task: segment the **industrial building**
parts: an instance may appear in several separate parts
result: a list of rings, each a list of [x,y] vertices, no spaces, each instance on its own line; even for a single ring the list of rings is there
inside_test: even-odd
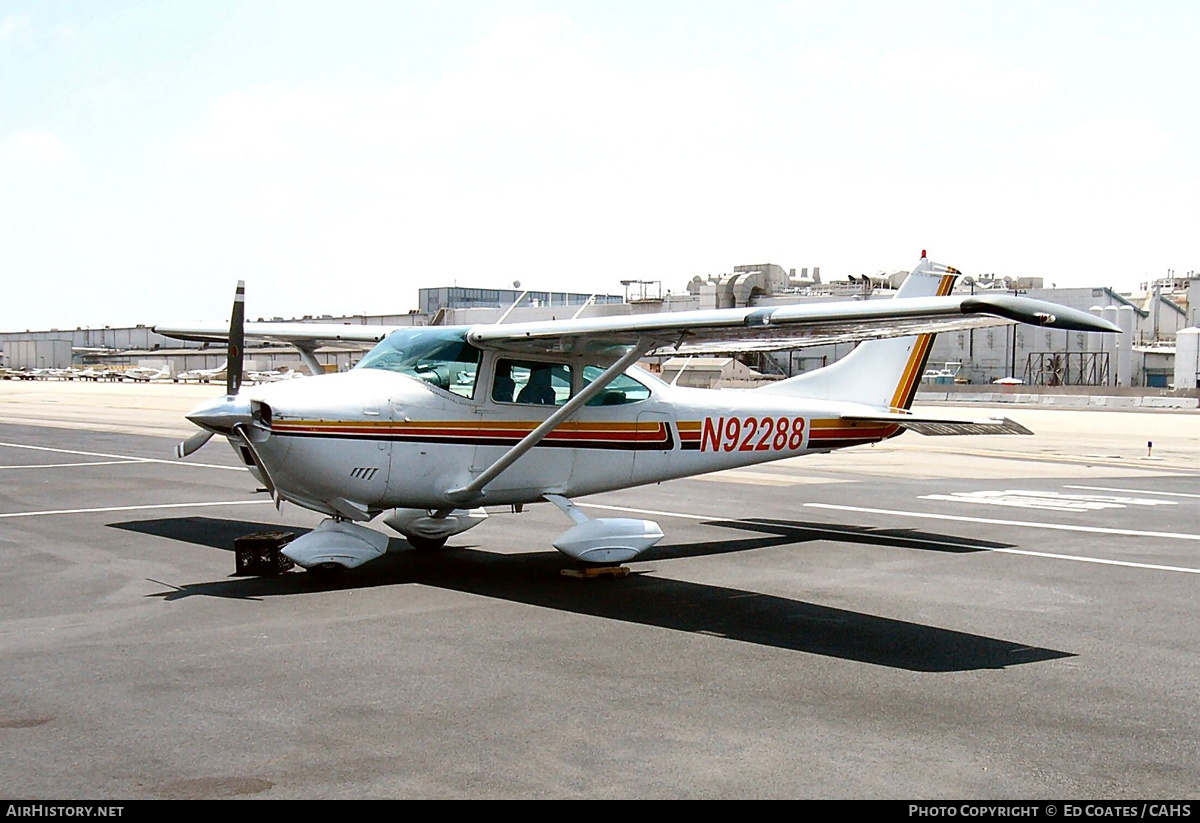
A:
[[[1134,298],[1105,287],[1067,288],[1045,287],[1042,278],[962,277],[955,293],[1005,292],[1040,299],[1099,314],[1122,328],[1121,335],[1090,335],[1007,325],[940,334],[930,355],[924,380],[939,384],[990,384],[999,380],[1031,386],[1099,386],[1133,388],[1196,388],[1200,367],[1196,353],[1200,322],[1200,274],[1144,283],[1145,296]],[[419,289],[418,309],[403,314],[303,317],[296,320],[385,325],[466,325],[482,323],[535,321],[641,313],[888,298],[908,274],[903,271],[851,277],[843,281],[822,282],[819,268],[787,270],[773,263],[736,266],[731,273],[693,277],[681,291],[664,290],[660,280],[624,279],[625,295],[519,290],[452,286]],[[171,374],[222,367],[225,355],[223,347],[167,339],[142,324],[131,328],[88,328],[0,333],[4,367],[20,370],[102,367],[120,372],[123,368],[168,368]],[[755,379],[777,379],[828,365],[851,350],[852,343],[738,357],[740,369],[727,361],[692,365],[689,382],[706,373],[715,375],[708,385],[751,385]],[[247,348],[246,369],[303,368],[298,354],[289,347],[266,345]],[[352,345],[319,349],[316,358],[330,371],[349,369],[361,356],[363,347]]]

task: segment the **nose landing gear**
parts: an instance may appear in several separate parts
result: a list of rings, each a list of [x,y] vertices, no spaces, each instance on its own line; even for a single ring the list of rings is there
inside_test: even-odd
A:
[[[342,569],[351,569],[383,555],[387,550],[389,539],[386,535],[363,526],[343,520],[326,519],[312,531],[294,540],[282,550],[283,554],[305,569],[329,572],[335,567]]]

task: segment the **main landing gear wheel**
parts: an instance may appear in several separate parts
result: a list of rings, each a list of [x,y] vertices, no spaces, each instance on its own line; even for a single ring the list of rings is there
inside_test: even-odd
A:
[[[412,535],[405,535],[406,539],[413,548],[419,551],[431,551],[443,548],[449,537],[431,538],[423,537]]]

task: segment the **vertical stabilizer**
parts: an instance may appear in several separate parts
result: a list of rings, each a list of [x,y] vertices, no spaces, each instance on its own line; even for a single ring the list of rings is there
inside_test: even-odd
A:
[[[925,366],[934,338],[933,333],[911,336],[862,342],[848,355],[830,366],[769,385],[758,390],[766,393],[790,395],[809,399],[849,401],[887,409],[902,410],[910,407]],[[920,263],[903,282],[894,299],[948,295],[959,272],[954,268],[929,261],[923,254]]]

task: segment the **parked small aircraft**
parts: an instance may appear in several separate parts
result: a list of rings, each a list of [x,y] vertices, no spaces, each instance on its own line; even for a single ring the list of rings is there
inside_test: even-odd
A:
[[[122,377],[136,382],[148,382],[169,379],[171,376],[169,367],[165,366],[157,369],[148,367],[136,367],[127,369],[120,373]]]
[[[296,370],[285,366],[276,370],[270,371],[255,371],[249,372],[247,376],[248,382],[257,383],[271,383],[295,379],[305,377],[305,373]]]
[[[244,286],[239,282],[229,329],[154,327],[164,336],[229,343],[226,395],[192,410],[187,418],[203,429],[177,446],[177,457],[190,455],[216,433],[227,437],[242,461],[279,503],[286,500],[329,516],[319,527],[289,544],[283,553],[308,570],[353,568],[386,552],[388,536],[359,524],[379,517],[418,548],[435,548],[488,517],[482,506],[551,502],[574,522],[552,545],[584,564],[619,564],[634,557],[664,537],[656,522],[632,518],[589,518],[571,499],[584,495],[875,442],[912,430],[926,435],[1031,434],[1008,419],[958,420],[909,412],[936,331],[1016,321],[1057,329],[1115,333],[1117,327],[1088,313],[1013,295],[948,296],[958,271],[923,257],[892,299],[458,327],[388,327],[308,324],[244,323]],[[712,390],[669,385],[634,365],[643,356],[796,348],[845,340],[865,340],[847,356],[830,366],[748,391]],[[242,390],[242,350],[246,337],[294,344],[316,373],[315,347],[347,340],[378,343],[351,371]]]
[[[210,369],[197,369],[180,372],[172,377],[173,382],[186,382],[193,381],[205,383],[209,383],[214,379],[219,379],[225,376],[227,368],[228,360],[216,368]]]

